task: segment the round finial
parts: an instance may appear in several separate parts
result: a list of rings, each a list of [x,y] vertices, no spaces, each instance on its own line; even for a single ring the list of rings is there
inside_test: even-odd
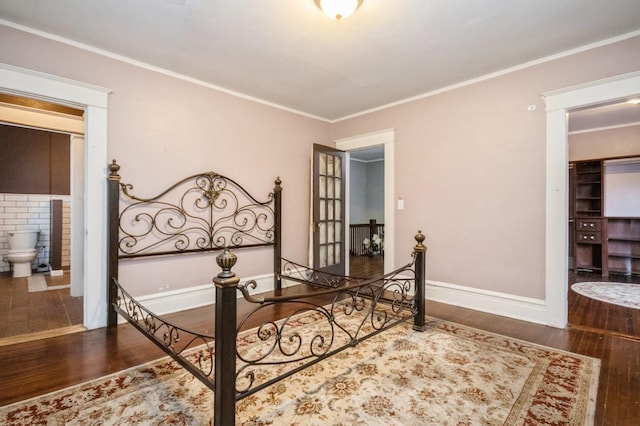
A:
[[[216,275],[220,278],[228,278],[233,277],[236,275],[230,270],[235,264],[237,260],[237,256],[231,252],[227,246],[223,252],[219,254],[216,258],[217,263],[223,271]]]
[[[424,234],[423,235],[421,230],[419,230],[417,235],[414,237],[417,243],[415,247],[414,248],[415,251],[426,251],[426,246],[422,243],[424,242],[426,238]]]
[[[113,159],[111,164],[108,165],[108,167],[110,171],[110,178],[120,178],[120,176],[118,174],[120,167],[117,163],[115,159]]]
[[[282,191],[281,184],[282,182],[279,175],[275,181],[275,191]]]

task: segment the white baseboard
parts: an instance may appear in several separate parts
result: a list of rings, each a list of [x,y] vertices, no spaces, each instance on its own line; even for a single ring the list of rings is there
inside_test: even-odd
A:
[[[164,315],[214,304],[215,302],[215,287],[213,283],[204,285],[175,290],[136,297],[136,300],[147,309],[157,315]],[[243,283],[253,280],[257,283],[257,287],[249,292],[252,294],[256,294],[272,290],[274,285],[273,278],[273,274],[266,274],[240,281]],[[119,316],[118,323],[124,323],[127,321]],[[239,290],[236,296],[241,299],[242,295]],[[283,287],[287,286],[283,280]]]
[[[426,299],[447,304],[540,324],[546,324],[546,304],[544,300],[529,298],[442,282],[427,280],[426,284]],[[210,305],[215,303],[215,288],[213,284],[205,285],[141,296],[135,299],[156,315],[163,315]],[[243,280],[242,283],[253,280],[257,283],[256,289],[250,291],[253,295],[273,290],[273,274],[266,274]],[[298,284],[283,280],[283,287]],[[238,290],[237,297],[241,299],[242,295]],[[120,316],[119,323],[126,322]]]
[[[426,299],[456,306],[530,322],[542,324],[547,324],[546,302],[543,300],[518,296],[486,290],[479,289],[442,282],[427,280]]]

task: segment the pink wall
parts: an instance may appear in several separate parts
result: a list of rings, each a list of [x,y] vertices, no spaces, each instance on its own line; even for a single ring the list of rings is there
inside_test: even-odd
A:
[[[412,102],[336,123],[332,128],[332,138],[338,139],[390,128],[395,128],[395,195],[404,198],[405,209],[396,213],[396,247],[403,247],[403,243],[411,240],[417,229],[422,229],[428,240],[427,279],[539,299],[545,296],[545,156],[546,128],[545,105],[540,96],[543,92],[640,70],[640,36],[625,41],[555,60]],[[404,253],[400,249],[396,253],[396,265],[402,261]],[[536,105],[535,111],[527,111],[530,105]]]
[[[108,159],[116,158],[122,167],[120,173],[124,180],[134,183],[137,189],[151,195],[182,177],[202,171],[212,170],[233,178],[258,197],[267,195],[272,189],[275,178],[281,176],[284,190],[284,255],[306,263],[309,195],[310,152],[312,143],[329,141],[330,124],[236,97],[218,91],[23,32],[0,26],[0,62],[113,89],[109,97],[108,122]],[[249,254],[245,262],[241,257],[237,265],[238,274],[245,277],[272,271],[272,264],[267,257]],[[193,272],[190,282],[180,284],[184,271],[177,271],[171,289],[192,285],[210,283],[213,274],[219,272],[215,263],[208,257],[203,273]],[[157,293],[159,284],[153,283],[147,288],[139,288],[135,293]]]

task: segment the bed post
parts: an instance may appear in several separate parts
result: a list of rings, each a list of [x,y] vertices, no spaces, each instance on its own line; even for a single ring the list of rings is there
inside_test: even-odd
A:
[[[415,237],[417,243],[414,247],[415,263],[415,281],[416,285],[415,296],[417,312],[414,321],[413,329],[417,331],[423,331],[426,329],[425,322],[425,316],[426,312],[425,303],[425,260],[427,247],[423,243],[425,236],[423,235],[420,229]]]
[[[274,226],[274,289],[279,291],[282,287],[281,276],[281,270],[282,266],[281,259],[282,244],[281,237],[282,237],[281,228],[282,221],[281,220],[282,211],[281,204],[282,187],[280,178],[278,177],[275,182],[274,193],[274,211],[275,215]]]
[[[120,176],[118,173],[120,167],[114,159],[108,167],[110,171],[108,178],[108,263],[107,267],[108,311],[107,323],[108,327],[115,327],[117,324],[117,313],[113,307],[117,300],[117,288],[114,279],[118,279],[118,247],[119,225],[119,214]]]
[[[236,329],[237,299],[236,294],[238,284],[240,280],[230,269],[235,265],[237,257],[226,248],[216,258],[217,263],[223,270],[213,279],[216,289],[215,312],[215,356],[214,375],[215,379],[214,408],[214,426],[231,425],[235,424],[236,380],[236,343],[237,333]]]

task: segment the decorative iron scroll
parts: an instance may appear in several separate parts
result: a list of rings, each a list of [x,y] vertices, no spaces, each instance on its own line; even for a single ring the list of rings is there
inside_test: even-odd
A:
[[[319,271],[281,257],[282,266],[281,269],[281,277],[315,286],[334,288],[350,283],[365,281],[365,279],[356,277],[340,275]]]
[[[353,283],[337,289],[327,289],[294,296],[263,299],[250,297],[247,290],[256,286],[256,281],[250,281],[238,287],[248,301],[260,305],[244,316],[237,328],[237,334],[243,336],[238,342],[236,353],[239,364],[236,374],[236,399],[242,399],[295,373],[400,323],[412,319],[417,313],[414,298],[410,293],[415,281],[414,270],[408,265],[383,278]],[[196,332],[173,324],[163,319],[141,305],[116,281],[118,296],[114,309],[124,318],[208,387],[214,389],[214,372],[215,336]],[[293,313],[281,320],[266,322],[248,332],[240,333],[251,319],[272,306],[295,305]],[[313,320],[314,329],[305,333],[298,330],[307,326]],[[331,299],[314,302],[314,297],[329,295]],[[242,349],[251,346],[253,353],[246,353]]]
[[[123,197],[119,221],[120,236],[118,243],[121,258],[194,251],[218,250],[227,247],[244,247],[270,245],[274,245],[275,231],[274,192],[270,193],[267,201],[261,202],[252,197],[244,188],[231,179],[213,172],[209,172],[189,177],[175,184],[160,194],[150,198],[142,198],[132,194],[133,184],[119,183]],[[276,191],[281,183],[278,179],[276,183]]]
[[[347,284],[337,288],[327,289],[289,297],[255,298],[249,295],[249,288],[255,288],[256,283],[252,281],[239,286],[246,300],[260,305],[245,316],[238,326],[238,334],[250,319],[275,305],[291,304],[295,306],[294,312],[283,320],[269,321],[252,330],[254,343],[251,347],[251,352],[246,352],[240,344],[237,349],[238,368],[236,372],[236,385],[237,399],[243,398],[328,357],[333,355],[400,323],[412,319],[417,313],[415,299],[411,293],[415,282],[415,272],[410,264],[382,278]],[[314,322],[313,330],[299,331],[309,325],[309,318]],[[315,303],[322,294],[331,297]]]
[[[114,280],[118,291],[118,297],[114,308],[117,312],[181,365],[195,376],[213,391],[214,385],[214,362],[215,344],[213,335],[198,333],[175,325],[154,314],[139,303]]]

